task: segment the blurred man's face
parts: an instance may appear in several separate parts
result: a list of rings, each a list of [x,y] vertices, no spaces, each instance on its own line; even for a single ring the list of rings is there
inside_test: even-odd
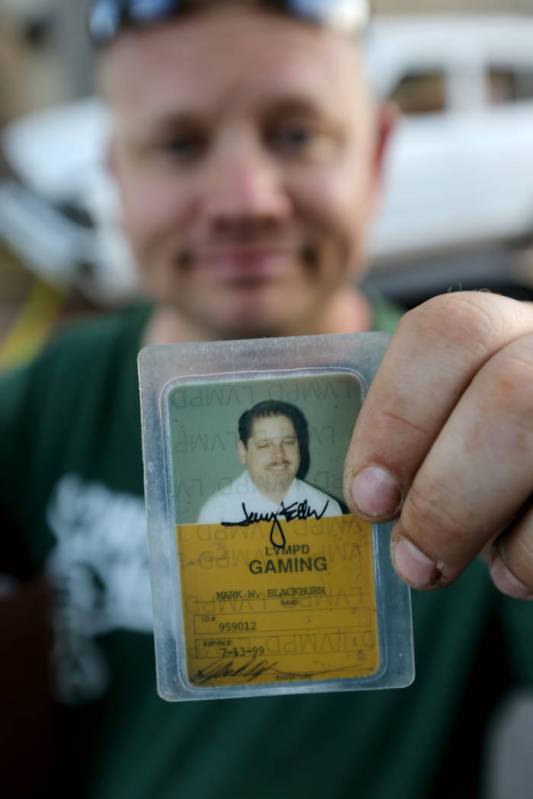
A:
[[[148,293],[210,337],[284,335],[321,330],[321,318],[361,268],[366,229],[371,213],[376,185],[375,115],[366,91],[357,46],[338,35],[282,16],[226,5],[224,11],[213,10],[138,33],[125,33],[108,54],[108,88],[116,122],[112,158],[123,198],[124,224],[142,269]]]
[[[300,464],[300,452],[297,436],[291,418],[281,415],[256,418],[253,423],[250,437],[245,445],[239,440],[239,454],[241,462],[245,465],[252,481],[262,493],[279,502],[283,499],[298,471]]]

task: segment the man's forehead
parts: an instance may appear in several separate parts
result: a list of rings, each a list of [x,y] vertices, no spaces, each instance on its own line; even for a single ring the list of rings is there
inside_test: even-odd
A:
[[[252,435],[255,437],[269,436],[273,431],[282,431],[284,435],[285,433],[292,434],[294,431],[294,425],[291,419],[287,416],[283,414],[276,414],[254,419],[252,426]]]
[[[356,45],[334,32],[277,15],[237,7],[223,13],[207,12],[163,24],[149,30],[124,33],[106,56],[107,83],[113,100],[126,105],[137,102],[140,97],[155,111],[180,101],[186,110],[213,106],[217,101],[224,103],[223,92],[239,97],[249,91],[268,100],[283,95],[342,94],[343,90],[354,92],[363,69],[361,56]],[[331,86],[338,90],[332,94]]]

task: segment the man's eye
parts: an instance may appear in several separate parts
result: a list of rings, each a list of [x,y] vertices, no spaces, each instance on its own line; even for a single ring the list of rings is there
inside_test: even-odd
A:
[[[173,136],[165,140],[160,143],[160,151],[166,155],[177,160],[186,160],[194,158],[200,155],[204,150],[206,145],[205,138],[197,134],[185,134]]]
[[[317,139],[317,133],[309,124],[295,123],[294,124],[282,126],[271,132],[270,137],[271,143],[275,146],[284,151],[298,153],[308,151]]]

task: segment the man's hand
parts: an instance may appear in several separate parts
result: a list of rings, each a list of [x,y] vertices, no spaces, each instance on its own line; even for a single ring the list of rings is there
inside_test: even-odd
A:
[[[533,327],[533,306],[487,293],[467,292],[436,297],[405,315],[378,372],[356,424],[345,468],[345,494],[355,512],[367,519],[380,521],[398,517],[392,536],[392,552],[397,572],[412,586],[423,590],[445,586],[455,580],[476,554],[483,552],[488,559],[492,580],[501,592],[519,598],[533,599]]]

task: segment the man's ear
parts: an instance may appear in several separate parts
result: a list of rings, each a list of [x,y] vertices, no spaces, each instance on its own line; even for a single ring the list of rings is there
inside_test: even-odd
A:
[[[246,448],[242,441],[239,438],[237,445],[237,450],[240,462],[244,465],[246,464]]]
[[[374,159],[374,170],[376,181],[379,185],[382,181],[387,151],[393,134],[397,127],[401,116],[401,112],[397,105],[389,101],[383,104],[378,108],[376,121],[377,129],[375,142]]]
[[[400,112],[397,106],[391,102],[387,102],[378,108],[376,114],[376,131],[374,147],[372,178],[368,208],[371,216],[374,214],[381,198],[381,193],[385,169],[386,158],[390,142],[400,118]]]

